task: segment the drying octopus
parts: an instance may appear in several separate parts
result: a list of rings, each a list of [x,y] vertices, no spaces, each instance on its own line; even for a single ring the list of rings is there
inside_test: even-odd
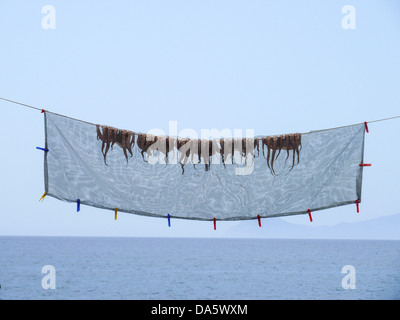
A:
[[[233,163],[233,158],[236,151],[240,152],[241,156],[247,159],[247,155],[250,155],[254,157],[254,149],[257,149],[259,154],[259,138],[254,139],[250,138],[245,139],[220,139],[218,140],[214,139],[210,140],[200,139],[182,139],[178,140],[178,149],[181,153],[180,162],[182,169],[182,175],[184,172],[184,165],[186,165],[190,158],[193,165],[195,166],[203,161],[206,171],[210,170],[211,160],[214,155],[220,154],[224,167],[226,168],[225,160],[230,155],[232,158],[232,165]],[[195,158],[196,156],[197,163],[195,163]]]
[[[141,156],[142,154],[143,161],[147,162],[144,157],[144,153],[145,153],[149,156],[153,154],[152,153],[151,150],[148,150],[149,148],[152,144],[157,142],[157,136],[142,134],[141,132],[139,135],[138,133],[137,144],[138,146],[141,151]]]
[[[211,140],[201,139],[194,139],[189,142],[190,146],[191,156],[191,160],[195,168],[196,164],[200,164],[203,159],[204,166],[206,171],[210,170],[211,160],[213,156],[220,152],[216,139]],[[197,156],[197,163],[194,163],[194,156]]]
[[[168,137],[161,136],[147,135],[142,133],[138,135],[137,143],[138,147],[141,151],[142,158],[145,162],[149,161],[145,160],[144,153],[146,153],[148,157],[153,155],[155,150],[157,150],[164,155],[164,159],[167,164],[168,160],[168,153],[174,149],[175,143],[175,139]]]
[[[242,139],[219,139],[220,145],[220,152],[223,165],[226,167],[225,162],[229,155],[231,157],[233,165],[233,158],[234,160],[235,151],[238,151],[241,155],[241,157],[247,159],[248,154],[253,158],[255,157],[254,150],[257,149],[259,156],[259,138],[244,138]]]
[[[222,163],[226,169],[226,160],[230,157],[233,165],[236,151],[247,161],[249,154],[253,160],[256,156],[255,151],[257,148],[257,158],[259,155],[261,142],[263,156],[267,161],[267,165],[272,175],[277,175],[274,168],[274,164],[283,149],[287,151],[286,162],[292,150],[292,162],[289,173],[300,160],[301,140],[301,134],[291,134],[276,136],[269,136],[260,138],[226,139],[218,139],[207,140],[203,139],[173,138],[140,133],[136,134],[130,131],[117,129],[112,127],[104,126],[97,125],[97,139],[102,141],[102,145],[101,150],[103,154],[105,164],[107,165],[106,158],[109,148],[113,149],[115,143],[122,148],[126,159],[128,162],[128,156],[127,151],[133,157],[132,149],[135,144],[135,138],[137,135],[137,145],[140,150],[143,161],[148,162],[143,154],[147,153],[147,159],[154,154],[154,150],[158,150],[164,157],[165,162],[168,163],[168,154],[176,147],[180,154],[179,162],[182,169],[182,174],[184,174],[184,167],[190,160],[194,167],[202,162],[204,163],[206,172],[210,170],[211,160],[214,155],[220,154]],[[267,149],[267,155],[265,155],[265,146]]]
[[[123,152],[128,164],[128,151],[132,158],[133,155],[132,150],[135,144],[135,133],[130,131],[124,130],[119,130],[119,129],[103,125],[100,131],[100,125],[96,125],[97,135],[97,139],[102,141],[102,145],[101,149],[104,159],[104,163],[107,165],[106,157],[109,150],[113,150],[113,147],[115,143],[124,150]]]
[[[295,165],[298,164],[300,160],[301,140],[301,134],[291,134],[261,138],[262,144],[262,150],[265,159],[264,147],[267,146],[267,155],[266,159],[267,161],[267,165],[273,175],[277,175],[274,168],[274,163],[280,154],[282,150],[287,150],[287,156],[285,162],[289,159],[290,151],[292,151],[292,164],[289,172],[293,169]],[[296,162],[296,154],[297,156],[297,163]]]

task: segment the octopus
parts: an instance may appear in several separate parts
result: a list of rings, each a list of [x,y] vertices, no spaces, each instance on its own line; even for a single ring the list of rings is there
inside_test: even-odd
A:
[[[269,136],[261,138],[263,155],[265,159],[265,145],[267,148],[267,155],[266,159],[267,161],[267,165],[273,175],[277,175],[273,166],[274,162],[279,156],[282,150],[287,150],[287,156],[285,161],[287,161],[290,155],[290,151],[292,151],[292,164],[289,172],[293,169],[295,165],[298,164],[300,160],[301,138],[301,134],[288,134],[286,135],[275,136],[269,137]],[[296,162],[296,154],[297,156],[297,163]],[[272,149],[272,154],[270,153]]]
[[[164,160],[167,164],[168,162],[168,156],[169,152],[173,150],[176,142],[175,139],[171,138],[167,136],[168,137],[158,137],[157,142],[158,140],[158,148],[159,152],[164,154]]]
[[[226,169],[225,160],[225,155],[228,155],[225,152],[225,142],[228,142],[227,147],[227,149],[231,149],[228,147],[229,141],[230,140],[226,139],[221,138],[219,141],[220,145],[220,151],[222,163]]]
[[[181,154],[181,156],[179,160],[179,163],[181,164],[182,172],[182,176],[184,173],[184,167],[188,161],[188,160],[190,156],[190,143],[189,143],[191,140],[187,138],[180,138],[182,139],[177,139],[177,148]]]
[[[190,159],[195,169],[196,169],[196,165],[200,164],[203,160],[206,172],[210,169],[211,159],[215,154],[220,153],[220,149],[217,143],[217,140],[191,139],[183,138],[185,139],[178,139],[177,145],[181,156],[179,161],[181,165],[182,169],[182,175],[184,172],[184,167]],[[197,163],[194,161],[197,160]]]
[[[234,157],[236,151],[240,153],[241,157],[247,160],[247,156],[250,155],[254,158],[255,157],[254,150],[257,149],[258,153],[257,158],[259,155],[259,146],[260,138],[245,138],[241,139],[220,139],[219,142],[221,147],[220,151],[222,162],[225,168],[226,168],[225,162],[229,155],[231,156],[233,165]]]
[[[154,150],[152,147],[149,151],[149,149],[153,144],[157,142],[159,137],[157,136],[140,133],[138,136],[137,141],[138,148],[141,150],[141,154],[143,159],[143,161],[148,162],[144,157],[144,153],[146,153],[148,157],[153,155]]]
[[[241,154],[243,159],[244,157],[247,161],[247,156],[250,155],[254,159],[255,156],[254,151],[257,147],[258,155],[259,157],[259,138],[243,138],[241,142]]]
[[[106,156],[110,149],[110,147],[112,151],[115,143],[123,150],[123,152],[128,164],[128,153],[133,156],[132,148],[134,147],[135,143],[135,133],[130,131],[124,130],[119,130],[119,129],[103,125],[100,130],[100,125],[96,125],[97,139],[102,141],[102,145],[101,150],[104,158],[104,162],[107,166]]]
[[[137,146],[141,153],[143,161],[148,162],[148,158],[153,155],[155,150],[164,155],[164,161],[168,164],[168,154],[176,148],[180,154],[179,161],[183,175],[185,166],[190,160],[195,169],[198,164],[204,163],[205,171],[209,171],[211,167],[211,160],[214,155],[220,154],[222,163],[226,169],[227,159],[231,156],[231,164],[235,163],[235,153],[240,153],[241,159],[245,158],[246,164],[249,154],[254,160],[255,156],[255,151],[257,148],[257,158],[260,154],[260,144],[261,142],[263,156],[267,161],[267,165],[272,175],[276,176],[277,174],[274,167],[274,163],[280,155],[282,150],[286,150],[287,153],[285,163],[289,158],[292,151],[291,165],[289,172],[300,162],[301,138],[301,133],[273,136],[269,136],[258,138],[212,139],[211,140],[203,139],[173,138],[166,136],[158,136],[122,130],[108,126],[102,125],[96,125],[97,135],[97,139],[102,141],[101,151],[103,155],[105,164],[107,165],[107,155],[110,149],[113,150],[115,143],[121,148],[128,164],[128,153],[133,157],[133,149],[135,145],[135,138],[137,137]],[[265,155],[265,148],[267,148],[267,155]],[[148,155],[145,159],[145,153]]]
[[[203,161],[205,166],[205,170],[208,171],[210,168],[211,164],[211,160],[213,156],[221,152],[216,140],[212,139],[213,140],[206,140],[202,139],[198,144],[198,150],[199,164],[202,158]]]

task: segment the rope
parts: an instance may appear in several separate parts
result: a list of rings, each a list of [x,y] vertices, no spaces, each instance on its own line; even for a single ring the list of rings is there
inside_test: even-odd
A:
[[[377,122],[389,120],[400,118],[400,116],[395,116],[393,117],[392,117],[381,119],[370,121],[368,121],[368,123],[372,123]]]
[[[19,102],[12,100],[0,97],[0,99],[5,101],[19,105],[25,107],[41,111],[43,111],[44,109],[33,106]],[[378,119],[370,121],[367,121],[368,124],[378,122],[391,120],[400,118],[400,115],[397,116],[389,117],[388,118]],[[82,122],[93,125],[97,125],[96,124],[67,116],[62,114],[51,112],[52,113],[63,117]],[[325,129],[313,131],[311,132],[315,132],[328,130],[346,127],[357,125],[359,124],[351,124],[353,125],[342,126],[329,129]],[[47,113],[51,111],[45,110]],[[363,123],[358,123],[361,124]]]
[[[39,108],[29,105],[25,104],[15,101],[3,98],[0,97],[0,99],[8,102],[20,105],[26,107],[34,109],[41,111],[43,109]]]
[[[46,110],[42,108],[40,108],[22,103],[15,101],[7,99],[0,97],[0,99],[8,102],[23,106],[29,108],[38,110],[42,112],[43,110],[47,112],[50,112],[59,116],[60,116],[74,120],[82,122],[93,125],[97,125],[94,123],[88,122],[80,119],[74,118],[61,114],[60,114]]]

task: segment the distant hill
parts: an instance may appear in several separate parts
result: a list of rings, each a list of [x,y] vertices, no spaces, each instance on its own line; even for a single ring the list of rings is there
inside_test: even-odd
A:
[[[227,237],[263,238],[308,239],[361,239],[400,240],[400,213],[395,215],[385,216],[365,221],[350,223],[342,223],[332,226],[313,226],[311,222],[309,226],[290,223],[280,218],[263,219],[261,229],[256,220],[248,220],[239,222],[238,224],[228,229],[225,235]]]

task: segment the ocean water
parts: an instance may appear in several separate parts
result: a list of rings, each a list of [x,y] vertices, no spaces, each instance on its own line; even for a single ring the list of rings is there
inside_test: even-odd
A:
[[[4,237],[0,238],[0,299],[8,300],[19,299],[122,299],[148,300],[225,299],[231,300],[302,299],[400,299],[400,241],[332,240],[229,239],[181,238],[113,238],[69,237]],[[44,289],[41,282],[52,283],[43,281],[52,274],[56,289]],[[344,289],[342,282],[349,284],[345,277],[353,277],[355,288]],[[54,266],[53,273],[42,272],[42,268],[47,265]],[[352,273],[342,273],[343,266],[352,266]]]

